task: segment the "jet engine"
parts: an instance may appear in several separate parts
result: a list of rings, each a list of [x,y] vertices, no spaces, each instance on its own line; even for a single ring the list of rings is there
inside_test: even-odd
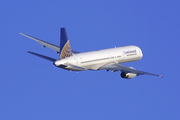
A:
[[[133,73],[127,73],[123,72],[119,75],[123,78],[130,79],[136,77],[138,75]]]

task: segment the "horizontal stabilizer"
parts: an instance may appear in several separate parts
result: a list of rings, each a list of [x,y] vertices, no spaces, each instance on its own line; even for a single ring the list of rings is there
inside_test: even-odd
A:
[[[50,61],[55,62],[56,60],[56,59],[45,56],[40,54],[29,51],[27,52],[29,53],[42,58]]]

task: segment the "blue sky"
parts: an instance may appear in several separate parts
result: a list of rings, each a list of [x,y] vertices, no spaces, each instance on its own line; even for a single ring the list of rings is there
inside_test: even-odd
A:
[[[0,77],[0,120],[37,120],[41,119],[46,120],[58,119],[67,120],[97,120],[101,119],[106,120],[117,120],[121,119],[126,120],[132,119],[145,120],[171,120],[169,119],[180,120],[180,99],[179,62],[180,56],[179,52],[180,34],[179,35],[180,27],[180,0],[168,0],[164,1],[160,0],[128,0],[124,1],[106,0],[87,1],[81,0],[52,1],[46,0],[28,0],[24,1],[20,0],[13,1],[7,0],[5,1],[0,1],[0,34],[1,38],[0,43],[1,58]],[[94,71],[70,72],[56,67],[50,62],[27,53],[27,51],[32,51],[58,59],[59,55],[52,50],[47,48],[43,48],[37,43],[17,33],[23,32],[48,42],[59,45],[60,31],[60,27],[66,27],[67,33],[73,50],[83,52],[129,45],[135,45],[141,48],[144,56],[140,61],[122,64],[124,65],[145,71],[165,75],[162,79],[157,77],[145,75],[136,77],[129,80],[122,79],[119,72]]]

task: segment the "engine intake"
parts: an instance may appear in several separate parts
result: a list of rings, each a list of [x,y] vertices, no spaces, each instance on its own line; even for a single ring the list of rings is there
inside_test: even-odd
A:
[[[138,75],[133,73],[127,73],[123,72],[119,75],[123,78],[130,79],[136,77]]]

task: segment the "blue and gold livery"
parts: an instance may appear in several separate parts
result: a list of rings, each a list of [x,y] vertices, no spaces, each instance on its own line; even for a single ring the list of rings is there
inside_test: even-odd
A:
[[[72,56],[72,53],[69,40],[68,40],[61,51],[60,58],[60,59],[64,59],[64,58]]]
[[[70,46],[70,42],[69,42],[65,28],[61,28],[61,33],[60,48],[60,59],[64,59],[64,58],[72,56],[72,51]]]
[[[119,64],[122,63],[136,61],[141,59],[143,55],[141,49],[138,47],[133,45],[129,46],[126,46],[101,50],[82,53],[81,53],[71,50],[70,42],[69,41],[65,28],[61,28],[60,45],[60,47],[39,39],[33,37],[22,33],[19,34],[21,34],[32,39],[36,41],[45,47],[48,47],[54,50],[58,53],[60,53],[59,59],[57,60],[53,58],[47,56],[32,52],[29,51],[28,53],[32,54],[47,60],[52,61],[55,66],[67,70],[74,71],[95,70],[108,70],[106,71],[112,70],[112,72],[117,71],[121,71],[120,76],[123,78],[129,79],[133,78],[137,76],[146,74],[147,75],[151,75],[160,77],[164,77],[161,75],[159,75],[141,71],[135,69],[131,67],[127,67]]]

